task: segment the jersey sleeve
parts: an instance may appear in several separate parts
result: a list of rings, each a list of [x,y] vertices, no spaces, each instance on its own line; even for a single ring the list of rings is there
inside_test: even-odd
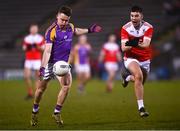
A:
[[[104,44],[100,52],[104,54],[106,53],[106,49]]]
[[[25,37],[24,38],[22,44],[23,46],[27,46],[28,44],[27,40],[27,36]]]
[[[54,28],[48,29],[47,30],[45,34],[45,42],[48,43],[53,43],[56,33],[55,26]]]
[[[23,39],[22,46],[27,46],[27,44],[25,40],[24,41]]]
[[[41,36],[41,39],[39,43],[38,42],[38,46],[44,46],[45,42],[45,40],[43,36]]]
[[[151,39],[153,34],[153,28],[150,28],[145,32],[144,37],[149,38]]]
[[[129,39],[128,36],[128,32],[123,28],[122,27],[120,34],[121,41],[128,40]]]

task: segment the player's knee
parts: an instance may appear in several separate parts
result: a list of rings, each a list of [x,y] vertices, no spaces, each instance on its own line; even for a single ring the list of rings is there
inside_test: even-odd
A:
[[[136,73],[134,76],[135,81],[139,81],[142,82],[143,81],[143,77],[142,73]]]
[[[37,90],[38,94],[44,93],[43,92],[43,90],[39,88]]]
[[[45,91],[45,87],[38,87],[37,89],[38,93],[43,93]]]
[[[70,87],[71,86],[66,86],[68,85],[62,87],[62,91],[66,93],[69,91]]]

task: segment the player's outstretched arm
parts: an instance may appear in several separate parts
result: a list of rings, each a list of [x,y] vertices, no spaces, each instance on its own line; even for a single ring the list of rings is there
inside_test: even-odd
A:
[[[102,31],[102,27],[96,24],[91,25],[89,28],[75,28],[75,33],[76,35],[80,35],[88,33],[97,33]]]
[[[46,42],[45,47],[43,54],[41,67],[45,67],[47,64],[50,58],[52,48],[52,44],[49,44],[47,43]]]

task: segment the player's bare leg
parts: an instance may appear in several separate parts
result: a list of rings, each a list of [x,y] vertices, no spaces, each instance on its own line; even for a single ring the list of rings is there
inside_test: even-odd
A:
[[[55,120],[55,121],[58,125],[62,125],[63,123],[63,121],[62,121],[60,113],[64,102],[67,96],[72,83],[72,78],[71,73],[68,73],[68,74],[62,77],[58,77],[57,75],[57,78],[59,82],[61,87],[62,87],[58,95],[57,102],[54,112],[54,114],[52,115]]]
[[[87,73],[84,73],[84,85],[86,85],[89,80],[90,80],[91,76],[89,72],[85,72]]]
[[[113,88],[114,80],[116,72],[114,71],[112,71],[108,70],[108,79],[106,85],[107,83],[107,89],[106,87],[107,92],[111,92]]]
[[[31,121],[30,122],[32,126],[36,126],[38,123],[38,118],[39,104],[43,94],[47,87],[47,85],[49,81],[50,80],[45,80],[41,81],[38,81],[38,85],[36,89],[35,94],[34,100],[33,109],[31,117]]]
[[[84,72],[85,73],[80,73],[78,76],[78,89],[81,94],[84,90],[85,86],[89,80],[91,76],[90,77],[90,73]]]
[[[46,90],[49,80],[43,80],[41,81],[39,80],[37,89],[36,89],[35,93],[34,104],[39,104],[40,101],[45,90]]]
[[[38,87],[39,81],[39,70],[35,70],[35,89],[39,88]]]
[[[143,74],[143,85],[144,85],[148,75],[147,71],[142,67],[141,66],[141,70]]]
[[[140,67],[138,63],[133,61],[134,62],[131,62],[128,66],[128,68],[131,73],[134,77],[134,87],[137,100],[138,105],[138,109],[140,113],[141,118],[142,117],[150,115],[148,114],[149,113],[145,111],[143,98],[144,94],[143,79],[143,74]]]
[[[84,89],[84,74],[80,72],[78,74],[77,72],[77,76],[78,88],[77,86],[79,93],[82,93]]]
[[[33,96],[33,90],[32,86],[31,73],[31,69],[25,67],[24,70],[24,77],[27,89],[28,94],[26,98],[27,99],[34,97]]]

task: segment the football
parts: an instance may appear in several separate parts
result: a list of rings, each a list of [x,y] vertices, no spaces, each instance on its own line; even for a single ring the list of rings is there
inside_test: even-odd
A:
[[[66,75],[70,70],[70,66],[67,62],[63,61],[60,61],[56,62],[53,66],[53,71],[55,75],[62,76]]]

